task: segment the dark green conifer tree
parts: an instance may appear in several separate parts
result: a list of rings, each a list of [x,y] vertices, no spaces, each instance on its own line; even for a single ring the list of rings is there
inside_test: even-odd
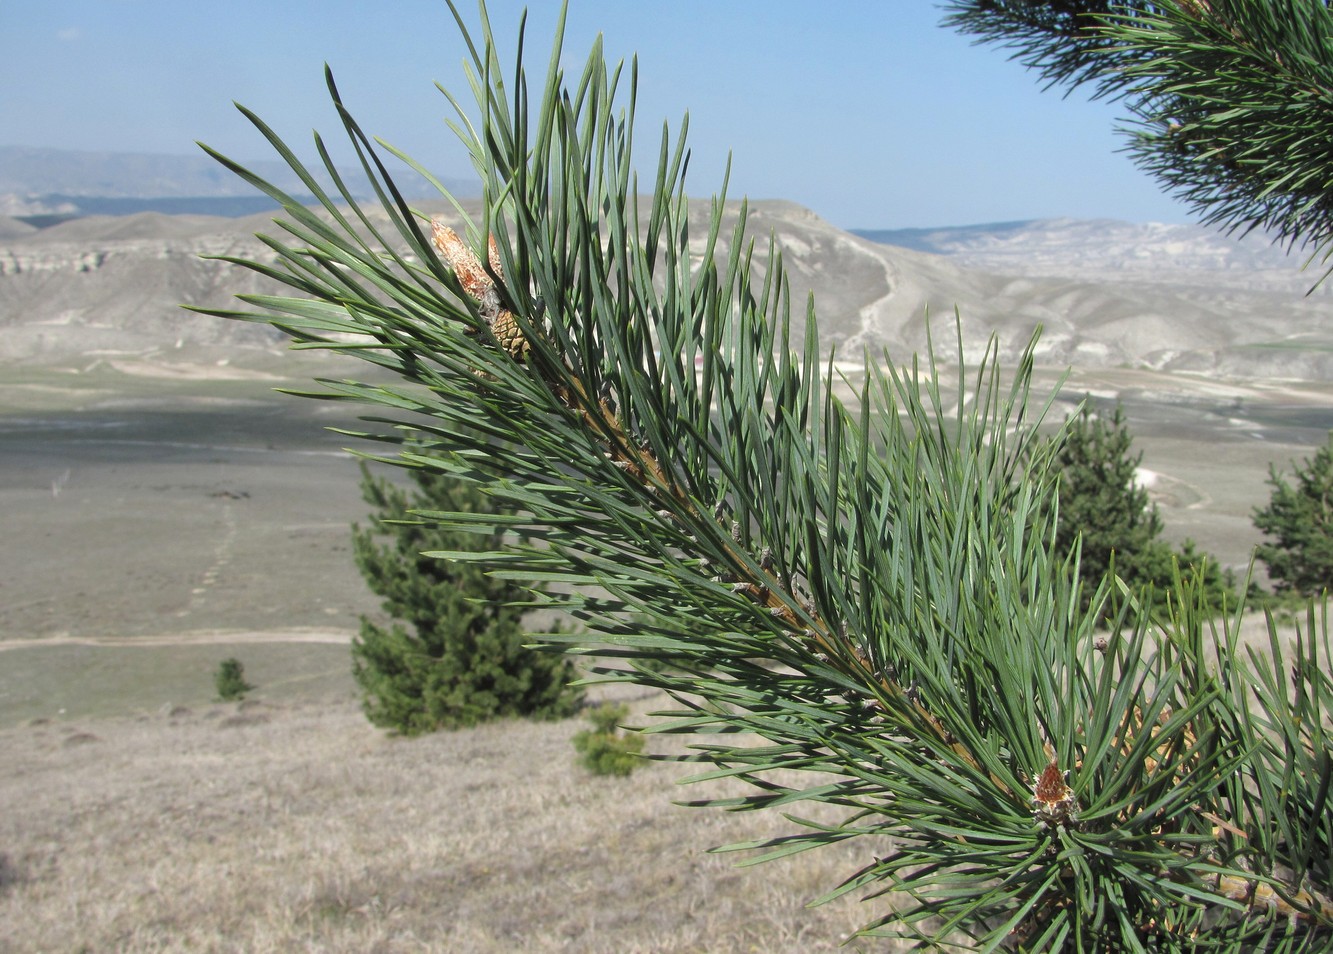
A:
[[[1269,505],[1255,510],[1254,525],[1273,540],[1256,548],[1258,558],[1266,564],[1277,589],[1305,595],[1316,595],[1333,585],[1333,432],[1328,441],[1313,457],[1294,467],[1292,485],[1271,465],[1268,483],[1273,489]]]
[[[1132,438],[1119,405],[1109,417],[1096,416],[1086,404],[1070,425],[1056,456],[1060,477],[1057,545],[1059,552],[1068,552],[1081,539],[1080,576],[1095,588],[1114,563],[1117,572],[1128,581],[1140,579],[1143,559],[1162,531],[1162,520],[1146,489],[1137,482],[1137,472],[1143,454],[1132,455]]]
[[[1086,405],[1069,425],[1054,457],[1060,472],[1057,551],[1063,554],[1080,545],[1079,577],[1084,581],[1082,605],[1087,607],[1110,570],[1132,588],[1141,592],[1151,588],[1150,603],[1160,605],[1173,587],[1177,572],[1199,587],[1209,607],[1222,607],[1224,597],[1234,593],[1234,580],[1220,569],[1219,563],[1187,539],[1178,552],[1160,537],[1164,527],[1158,509],[1137,475],[1144,454],[1132,454],[1133,439],[1119,403],[1109,416],[1098,416]]]
[[[363,466],[362,493],[374,510],[368,527],[353,527],[355,562],[394,623],[385,628],[363,617],[360,634],[353,644],[354,674],[362,690],[365,712],[372,723],[408,734],[472,725],[504,715],[553,718],[571,715],[580,705],[582,692],[569,686],[576,673],[568,657],[528,647],[524,619],[532,589],[492,575],[486,567],[474,561],[433,558],[428,554],[443,551],[498,551],[506,544],[505,534],[496,528],[482,534],[446,527],[413,515],[414,511],[509,515],[514,509],[490,498],[475,484],[418,468],[409,471],[414,485],[411,491],[372,474]]]

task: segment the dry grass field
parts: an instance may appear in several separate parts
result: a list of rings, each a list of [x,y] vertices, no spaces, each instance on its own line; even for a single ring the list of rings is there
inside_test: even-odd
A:
[[[708,854],[710,847],[789,830],[777,814],[732,814],[671,804],[722,790],[700,786],[675,788],[683,767],[650,762],[626,780],[593,777],[577,765],[570,738],[584,720],[534,724],[514,721],[416,739],[393,738],[369,726],[353,702],[297,705],[245,702],[81,722],[39,722],[0,732],[5,765],[0,787],[0,950],[10,952],[90,951],[548,952],[806,952],[835,950],[885,903],[845,899],[812,910],[805,903],[868,860],[869,845],[832,849],[757,867],[737,868],[738,854]],[[894,951],[888,942],[862,938],[842,950]],[[658,753],[671,741],[652,739]]]

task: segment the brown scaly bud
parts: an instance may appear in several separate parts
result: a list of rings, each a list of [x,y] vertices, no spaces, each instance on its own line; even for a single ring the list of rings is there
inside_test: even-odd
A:
[[[453,229],[438,221],[432,220],[432,241],[446,265],[453,270],[463,290],[474,302],[481,316],[485,318],[492,333],[509,356],[519,362],[525,361],[531,347],[513,314],[502,307],[499,295],[492,276],[503,277],[499,252],[494,236],[488,237],[488,252],[489,274],[470,247],[466,245]]]
[[[491,331],[507,353],[516,361],[523,362],[531,349],[531,345],[524,335],[513,314],[506,310],[501,310],[491,323]]]
[[[499,295],[492,280],[471,248],[467,246],[454,230],[438,221],[432,221],[432,241],[447,266],[453,270],[463,290],[475,303],[481,315],[493,323],[501,310]],[[499,259],[492,236],[490,243],[492,264]]]
[[[1068,825],[1077,820],[1078,803],[1066,780],[1066,773],[1060,770],[1056,761],[1052,759],[1041,773],[1033,777],[1034,791],[1032,799],[1032,814],[1039,823],[1051,828]]]

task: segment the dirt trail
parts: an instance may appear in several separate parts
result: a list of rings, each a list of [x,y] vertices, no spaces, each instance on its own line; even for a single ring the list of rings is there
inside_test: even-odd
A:
[[[354,635],[352,631],[345,630],[302,628],[269,630],[199,630],[159,635],[118,637],[95,637],[62,635],[20,640],[0,640],[0,652],[23,649],[62,646],[125,647],[145,648],[171,646],[287,643],[350,644]]]

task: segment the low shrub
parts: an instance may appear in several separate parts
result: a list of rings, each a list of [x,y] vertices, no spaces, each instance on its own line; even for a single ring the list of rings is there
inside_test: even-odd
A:
[[[593,727],[579,732],[573,738],[573,746],[579,754],[579,763],[595,775],[628,776],[639,763],[644,743],[642,736],[634,732],[623,731],[619,726],[629,713],[628,707],[622,704],[602,704],[588,710],[588,717]]]
[[[243,664],[235,657],[222,660],[214,674],[214,682],[219,698],[223,701],[233,701],[242,699],[254,687],[245,680]]]

